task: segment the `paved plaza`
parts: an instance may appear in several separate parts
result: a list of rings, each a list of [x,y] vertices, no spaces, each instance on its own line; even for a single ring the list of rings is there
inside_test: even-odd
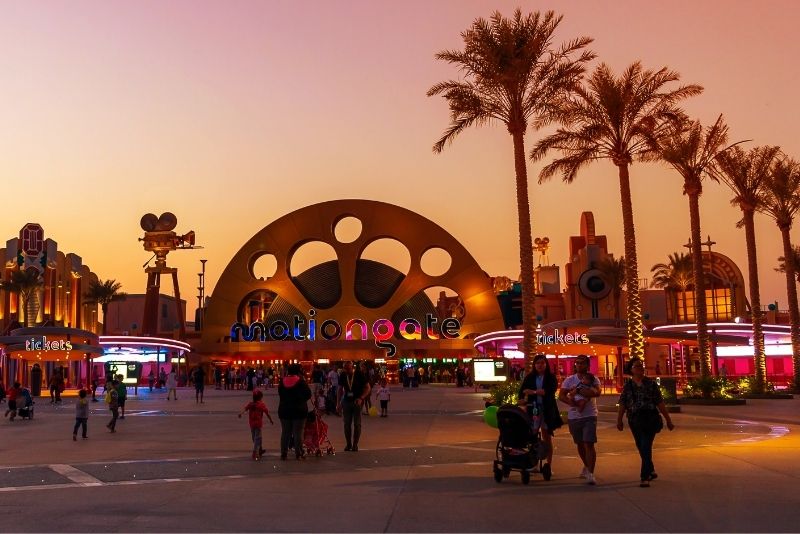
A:
[[[33,421],[0,421],[0,507],[3,531],[263,531],[430,532],[613,531],[799,531],[796,490],[800,481],[800,400],[749,401],[745,407],[687,407],[673,417],[678,430],[657,436],[654,459],[660,476],[649,489],[638,487],[639,462],[630,433],[614,429],[615,413],[601,411],[598,448],[597,487],[588,486],[578,476],[581,466],[565,427],[555,438],[554,479],[546,483],[535,474],[530,486],[522,486],[518,472],[498,485],[493,479],[491,466],[497,435],[481,418],[482,395],[470,389],[433,385],[411,390],[394,387],[389,418],[365,417],[360,452],[344,452],[340,417],[327,417],[337,455],[281,462],[278,456],[279,425],[264,427],[266,455],[259,463],[250,459],[251,444],[246,420],[235,417],[250,396],[249,392],[206,390],[205,404],[195,404],[193,390],[179,390],[179,401],[166,401],[163,391],[129,396],[126,418],[118,422],[116,435],[104,429],[109,416],[102,402],[92,405],[88,440],[71,441],[75,398],[65,398],[63,405],[53,406],[44,398],[38,400]],[[277,392],[268,388],[265,400],[277,423]],[[601,403],[610,408],[616,397],[601,397]]]

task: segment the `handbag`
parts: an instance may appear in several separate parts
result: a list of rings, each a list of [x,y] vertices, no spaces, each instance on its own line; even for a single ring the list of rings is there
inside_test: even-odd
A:
[[[650,410],[646,409],[633,412],[629,412],[628,418],[629,424],[632,428],[649,433],[658,433],[662,430],[664,425],[661,414],[656,410]]]

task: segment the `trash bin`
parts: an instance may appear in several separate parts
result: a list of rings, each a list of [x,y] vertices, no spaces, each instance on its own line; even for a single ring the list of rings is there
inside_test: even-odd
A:
[[[37,397],[41,395],[42,375],[42,370],[38,363],[35,363],[31,370],[31,386],[30,388],[32,396]]]

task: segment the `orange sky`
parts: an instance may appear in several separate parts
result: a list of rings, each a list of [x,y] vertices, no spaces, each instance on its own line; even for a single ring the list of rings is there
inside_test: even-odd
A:
[[[754,139],[757,144],[780,144],[788,154],[799,157],[797,95],[800,79],[794,60],[800,56],[796,27],[800,8],[796,2],[524,2],[455,0],[446,2],[325,2],[77,1],[7,2],[0,4],[0,63],[4,106],[0,161],[4,190],[0,229],[4,240],[15,236],[26,221],[39,222],[64,251],[78,253],[101,278],[117,278],[129,293],[144,292],[143,264],[150,256],[141,248],[139,220],[144,213],[175,212],[180,233],[193,229],[205,250],[173,252],[169,262],[181,269],[182,295],[194,309],[200,258],[208,259],[208,294],[230,258],[247,239],[276,218],[307,205],[336,198],[368,198],[397,204],[430,218],[460,240],[489,274],[516,277],[519,271],[511,137],[499,126],[468,131],[440,156],[430,149],[449,121],[445,101],[424,96],[432,83],[457,76],[455,69],[433,59],[435,51],[462,46],[459,34],[477,17],[498,9],[509,16],[517,5],[528,11],[555,8],[565,15],[557,40],[590,35],[599,58],[618,70],[638,58],[653,69],[666,65],[680,72],[685,81],[703,85],[706,93],[686,103],[689,113],[709,123],[722,111],[731,126],[732,139]],[[623,251],[616,168],[604,161],[587,168],[570,187],[557,181],[541,186],[534,183],[540,164],[530,165],[534,235],[551,237],[550,262],[563,266],[567,259],[567,237],[578,232],[580,212],[593,210],[599,233],[607,234],[612,252]],[[665,166],[635,164],[631,171],[641,276],[688,240],[688,208],[679,177]],[[743,230],[734,228],[740,213],[728,205],[730,194],[721,185],[709,184],[701,200],[702,232],[717,241],[716,250],[732,257],[746,272]],[[761,215],[756,219],[763,302],[786,304],[784,277],[773,270],[782,251],[777,227]],[[528,149],[540,133],[528,134]]]

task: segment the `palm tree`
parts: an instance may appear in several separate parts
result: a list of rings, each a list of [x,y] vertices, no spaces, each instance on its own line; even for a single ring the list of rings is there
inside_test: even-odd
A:
[[[793,268],[796,276],[796,280],[800,283],[800,246],[794,246],[790,258],[791,268]],[[774,269],[776,271],[785,273],[787,268],[785,255],[778,258],[779,263],[779,267]]]
[[[584,65],[595,56],[584,48],[593,41],[587,37],[580,37],[553,49],[553,34],[563,18],[550,11],[543,14],[537,12],[524,16],[518,8],[510,20],[495,12],[488,21],[482,18],[475,20],[470,28],[462,33],[464,51],[444,51],[437,54],[436,58],[458,66],[463,74],[463,80],[440,82],[429,89],[427,96],[442,95],[448,103],[451,113],[451,124],[432,148],[438,154],[463,131],[473,125],[480,126],[495,122],[503,123],[513,140],[520,247],[520,261],[523,304],[524,354],[531,361],[536,351],[532,234],[524,140],[529,123],[542,117],[557,98],[577,85],[585,70]]]
[[[601,276],[610,287],[614,304],[614,317],[616,321],[620,322],[620,303],[622,290],[625,284],[625,260],[623,256],[616,260],[610,255],[605,257],[596,263],[595,267],[601,272]]]
[[[774,160],[779,152],[779,148],[770,146],[756,147],[748,151],[737,146],[718,155],[713,166],[708,169],[713,178],[726,184],[734,195],[731,204],[740,208],[743,214],[743,218],[739,225],[744,226],[748,261],[748,272],[753,335],[755,376],[755,392],[764,392],[766,385],[766,366],[763,331],[763,320],[760,302],[757,256],[754,225],[754,215],[761,203],[766,180]]]
[[[766,186],[762,192],[762,201],[757,209],[773,218],[781,232],[785,257],[791,257],[794,251],[789,234],[794,218],[800,208],[800,163],[790,158],[781,158],[774,163],[765,184]],[[792,262],[784,262],[786,278],[788,305],[790,313],[792,350],[793,354],[794,379],[795,389],[800,385],[800,315],[795,278],[796,273]]]
[[[734,145],[726,146],[728,129],[721,114],[713,125],[705,130],[699,121],[685,121],[675,124],[669,135],[660,142],[660,158],[673,167],[684,179],[683,193],[688,196],[691,234],[691,256],[695,302],[695,315],[702,377],[711,376],[711,354],[708,333],[705,282],[702,259],[699,197],[702,193],[702,182],[708,168],[719,154]]]
[[[107,330],[107,312],[109,303],[116,301],[125,300],[128,295],[124,292],[120,292],[121,284],[110,278],[104,282],[100,280],[92,281],[88,289],[83,295],[85,304],[100,304],[103,316],[103,321],[102,334],[106,336]]]
[[[654,274],[651,282],[651,287],[655,287],[680,291],[682,295],[683,322],[688,322],[688,314],[686,292],[689,286],[694,283],[694,277],[692,256],[679,252],[669,254],[668,263],[659,263],[652,266],[651,271]],[[675,310],[677,314],[677,297],[675,300]]]
[[[9,281],[3,281],[0,287],[7,291],[18,295],[20,299],[20,305],[17,307],[24,310],[24,323],[26,327],[32,327],[36,325],[36,320],[39,310],[38,291],[43,285],[43,281],[39,272],[34,269],[13,271]]]
[[[629,167],[634,160],[652,160],[657,154],[658,141],[668,132],[670,122],[683,116],[683,112],[677,105],[682,99],[699,94],[703,89],[697,85],[685,85],[666,91],[665,86],[680,79],[678,74],[665,68],[657,71],[643,70],[638,61],[627,68],[620,77],[616,77],[607,65],[602,64],[595,69],[586,86],[579,87],[573,94],[562,97],[555,107],[555,111],[538,124],[553,120],[562,125],[555,133],[541,140],[530,154],[534,161],[541,160],[551,148],[561,150],[562,156],[541,169],[539,181],[545,181],[560,173],[565,182],[572,183],[581,168],[595,160],[610,159],[618,169],[623,221],[627,293],[627,332],[630,357],[644,358],[644,341],[633,209],[630,188]]]

